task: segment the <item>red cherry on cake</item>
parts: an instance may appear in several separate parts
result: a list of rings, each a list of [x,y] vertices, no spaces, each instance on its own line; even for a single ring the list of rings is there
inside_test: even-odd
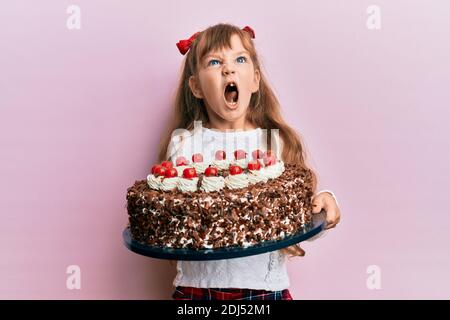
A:
[[[167,169],[164,167],[160,165],[157,165],[155,169],[153,174],[156,176],[164,176]]]
[[[198,153],[197,154],[193,154],[192,157],[192,162],[196,163],[200,163],[203,162],[203,158],[202,154]]]
[[[170,178],[177,177],[178,175],[178,173],[176,169],[174,168],[169,168],[165,170],[165,176],[166,178]]]
[[[195,168],[187,168],[183,170],[183,177],[189,179],[196,177],[197,177],[197,174]]]
[[[237,150],[234,152],[234,156],[236,160],[245,159],[247,154],[244,150]]]
[[[155,174],[155,172],[156,168],[160,165],[153,165],[151,169],[151,174]]]
[[[207,177],[214,176],[218,176],[218,169],[216,167],[208,166],[210,167],[206,168],[205,172],[205,176]]]
[[[226,155],[225,151],[221,150],[219,150],[215,152],[215,160],[224,160],[226,159]]]
[[[264,156],[264,152],[258,149],[256,151],[255,149],[252,153],[252,155],[253,159],[257,160],[258,159],[262,159]]]
[[[276,158],[273,156],[267,156],[269,157],[264,157],[263,162],[264,160],[264,165],[267,166],[274,165],[276,162]]]
[[[259,161],[257,160],[253,160],[255,161],[250,161],[248,164],[248,169],[251,170],[259,170],[261,169],[261,165]]]
[[[164,161],[161,163],[161,167],[162,166],[166,168],[169,169],[173,167],[173,165],[171,161]]]
[[[185,157],[181,156],[179,156],[178,158],[177,156],[176,162],[176,166],[184,166],[188,164],[187,159]]]
[[[229,172],[231,175],[235,175],[240,174],[244,171],[242,169],[240,166],[232,165],[229,168]]]

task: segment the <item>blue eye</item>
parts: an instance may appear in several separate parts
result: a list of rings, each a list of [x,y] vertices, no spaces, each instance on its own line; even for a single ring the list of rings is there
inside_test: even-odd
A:
[[[236,60],[238,63],[243,63],[247,61],[247,58],[243,56],[238,57]]]
[[[213,59],[209,61],[208,64],[209,65],[214,66],[220,63],[217,59]]]

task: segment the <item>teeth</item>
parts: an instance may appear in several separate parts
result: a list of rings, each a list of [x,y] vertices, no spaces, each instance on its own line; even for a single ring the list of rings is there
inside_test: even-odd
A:
[[[225,89],[225,98],[227,101],[227,102],[229,105],[234,107],[237,103],[238,97],[237,87],[235,83],[233,82],[229,82],[226,87],[232,88],[234,89],[228,89],[230,90]]]
[[[227,103],[232,106],[233,106],[237,104],[237,99],[233,99],[235,98],[231,99],[232,100]]]

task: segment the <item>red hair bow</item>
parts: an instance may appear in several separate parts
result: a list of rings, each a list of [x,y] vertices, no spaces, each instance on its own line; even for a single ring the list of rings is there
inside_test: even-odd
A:
[[[193,42],[197,37],[200,33],[201,32],[196,32],[196,33],[192,35],[189,39],[181,40],[177,43],[176,44],[181,54],[184,55],[188,52]],[[245,26],[242,30],[248,32],[250,35],[253,40],[255,38],[255,34],[254,30],[250,27],[249,26]]]
[[[196,32],[195,34],[190,37],[190,38],[185,40],[181,40],[176,44],[179,50],[182,55],[185,55],[188,50],[189,50],[192,43],[200,33],[201,32]]]
[[[242,30],[248,32],[250,35],[253,40],[255,38],[255,34],[254,30],[250,27],[249,26],[245,26]]]

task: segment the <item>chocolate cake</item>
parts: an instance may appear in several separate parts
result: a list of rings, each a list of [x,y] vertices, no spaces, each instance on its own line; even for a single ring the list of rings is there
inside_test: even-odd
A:
[[[297,232],[311,223],[312,199],[313,193],[311,172],[295,164],[284,164],[281,160],[277,160],[270,156],[248,162],[235,159],[229,166],[204,165],[197,156],[197,163],[189,166],[187,162],[177,161],[178,166],[173,168],[171,163],[155,166],[146,180],[137,181],[127,191],[127,207],[129,218],[129,226],[133,239],[146,244],[164,247],[201,249],[234,246],[246,247],[268,240],[278,240]],[[166,171],[164,167],[177,170]],[[200,168],[198,176],[195,168]]]

